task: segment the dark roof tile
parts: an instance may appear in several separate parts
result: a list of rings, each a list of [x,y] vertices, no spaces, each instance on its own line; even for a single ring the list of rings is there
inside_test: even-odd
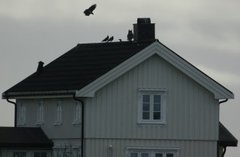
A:
[[[134,42],[113,42],[109,43],[103,43],[83,44],[79,44],[66,53],[61,56],[45,66],[40,74],[34,73],[22,81],[3,93],[3,95],[7,96],[9,92],[17,92],[48,91],[71,90],[78,90],[95,80],[112,69],[140,51],[152,43],[153,42],[144,42],[140,43]]]
[[[219,122],[219,137],[218,144],[222,146],[237,146],[238,141],[227,129],[223,124]]]
[[[52,148],[53,144],[51,140],[49,139],[48,138],[42,130],[41,128],[37,128],[21,127],[0,127],[0,147],[11,147],[18,148],[22,147],[35,148],[45,148],[49,149]]]

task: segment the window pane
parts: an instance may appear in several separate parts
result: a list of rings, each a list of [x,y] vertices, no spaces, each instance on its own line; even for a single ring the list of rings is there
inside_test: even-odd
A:
[[[174,154],[172,153],[167,153],[166,157],[174,157]]]
[[[41,155],[41,157],[47,157],[47,153],[46,152],[42,152]]]
[[[154,111],[160,111],[161,109],[161,104],[155,103],[154,106]]]
[[[161,113],[159,112],[154,112],[153,117],[154,120],[158,120],[161,119]]]
[[[150,112],[143,112],[142,114],[142,118],[145,119],[149,119],[150,117]]]
[[[161,109],[161,96],[159,95],[154,95],[154,111],[160,111]]]
[[[150,104],[148,103],[143,103],[143,111],[149,111],[150,109]]]
[[[160,103],[161,101],[161,96],[159,95],[154,95],[154,103]]]
[[[161,153],[157,153],[156,152],[155,157],[163,157],[163,154]]]
[[[148,157],[148,153],[141,153],[141,157]]]
[[[34,155],[34,157],[41,157],[39,152],[35,152]]]
[[[132,153],[131,152],[130,157],[138,157],[138,154],[136,153]]]
[[[145,102],[149,103],[150,101],[150,95],[143,95],[143,102]]]
[[[14,152],[13,157],[26,157],[26,152]]]

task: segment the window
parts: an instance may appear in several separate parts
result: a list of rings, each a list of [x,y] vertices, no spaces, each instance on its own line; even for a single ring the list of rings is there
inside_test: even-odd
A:
[[[19,123],[17,124],[21,125],[25,125],[26,121],[26,106],[22,104],[20,104],[19,109],[19,115],[18,117]]]
[[[47,157],[47,153],[45,152],[34,152],[34,157]]]
[[[152,149],[154,150],[148,149],[134,149],[136,150],[132,149],[134,150],[129,150],[128,157],[176,157],[177,155],[177,150],[175,149]]]
[[[73,124],[80,124],[81,120],[81,104],[78,102],[76,102],[74,108],[74,115]]]
[[[139,90],[139,97],[138,104],[139,108],[138,119],[139,123],[166,123],[166,90],[150,89],[141,89],[143,90]]]
[[[61,125],[62,123],[62,108],[61,101],[58,101],[56,107],[56,119],[54,124],[57,125]]]
[[[14,152],[13,155],[13,157],[26,157],[26,152]]]
[[[40,101],[38,104],[37,117],[37,122],[35,123],[39,124],[43,124],[44,122],[44,106],[43,101]]]

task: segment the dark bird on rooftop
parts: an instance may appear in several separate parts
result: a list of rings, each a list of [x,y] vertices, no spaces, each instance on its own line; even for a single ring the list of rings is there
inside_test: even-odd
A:
[[[87,17],[88,16],[91,14],[95,15],[93,13],[93,12],[96,8],[97,5],[95,4],[89,7],[89,8],[84,11],[84,13]]]
[[[107,42],[109,40],[109,36],[108,36],[101,41],[103,42]]]
[[[108,40],[108,42],[113,41],[114,37],[112,35]]]
[[[132,41],[134,36],[132,32],[132,30],[128,30],[128,32],[127,37],[128,41]]]

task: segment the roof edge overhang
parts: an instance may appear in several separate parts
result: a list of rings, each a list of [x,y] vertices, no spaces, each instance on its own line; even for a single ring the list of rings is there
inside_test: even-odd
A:
[[[79,97],[94,97],[96,92],[97,91],[109,83],[122,75],[133,68],[138,65],[142,62],[155,54],[161,57],[178,69],[194,80],[212,93],[214,94],[215,99],[232,99],[234,98],[234,94],[229,90],[194,66],[190,63],[178,55],[173,51],[158,41],[155,41],[155,42],[145,48],[139,52],[135,55],[123,62],[119,65],[89,84],[76,92],[76,96]]]
[[[219,136],[218,145],[220,146],[227,147],[231,146],[229,147],[237,147],[238,145],[238,141],[236,137],[220,122],[219,123]]]
[[[7,92],[2,93],[2,99],[17,99],[22,98],[27,99],[40,97],[38,98],[49,98],[66,97],[72,97],[76,92],[76,90],[60,90],[58,91],[31,91],[23,92],[25,91],[21,92],[9,92],[5,93]]]

